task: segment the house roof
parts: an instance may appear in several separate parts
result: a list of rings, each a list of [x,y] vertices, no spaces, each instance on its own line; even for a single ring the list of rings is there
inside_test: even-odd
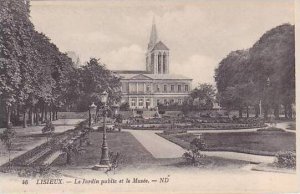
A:
[[[169,50],[169,49],[163,42],[159,41],[160,42],[156,43],[152,50],[152,51],[155,50]]]

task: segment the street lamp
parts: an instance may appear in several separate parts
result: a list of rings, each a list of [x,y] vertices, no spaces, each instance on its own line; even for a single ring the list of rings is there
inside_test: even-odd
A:
[[[91,123],[92,121],[91,122],[92,114],[95,115],[97,106],[94,104],[94,101],[89,107],[89,127],[91,127]]]
[[[262,99],[260,99],[259,106],[260,112],[259,117],[262,118],[263,117],[262,114]],[[270,84],[270,78],[268,77],[266,81],[266,84],[268,88]],[[264,92],[264,91],[263,90],[263,92]]]
[[[103,131],[103,141],[101,151],[101,157],[99,165],[94,166],[94,168],[95,170],[109,168],[111,164],[110,163],[108,152],[108,148],[106,134],[106,123],[107,111],[108,107],[107,106],[108,94],[105,90],[101,95],[101,99],[100,99],[104,106],[103,112],[104,110]]]

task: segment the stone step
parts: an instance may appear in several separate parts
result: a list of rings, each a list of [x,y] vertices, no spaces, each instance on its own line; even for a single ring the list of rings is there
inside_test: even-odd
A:
[[[43,161],[43,165],[49,165],[53,163],[60,155],[64,154],[65,153],[61,151],[57,151],[53,153],[47,158],[47,159]]]
[[[51,148],[47,148],[39,152],[25,162],[25,165],[29,165],[33,163],[39,159],[50,151],[51,151]]]

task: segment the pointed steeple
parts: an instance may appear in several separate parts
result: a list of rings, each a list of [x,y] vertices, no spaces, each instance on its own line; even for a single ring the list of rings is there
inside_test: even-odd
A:
[[[158,38],[157,33],[155,21],[155,17],[153,17],[152,28],[150,38],[149,44],[148,45],[148,49],[150,49],[154,47],[157,42]]]

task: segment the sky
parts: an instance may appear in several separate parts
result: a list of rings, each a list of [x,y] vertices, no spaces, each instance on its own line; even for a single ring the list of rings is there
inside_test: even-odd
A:
[[[45,33],[62,52],[73,51],[77,53],[82,61],[86,61],[92,57],[98,58],[111,70],[145,70],[145,54],[149,40],[153,17],[154,17],[158,33],[158,39],[165,43],[170,50],[170,73],[180,74],[193,78],[193,87],[201,83],[214,83],[214,71],[220,61],[232,51],[249,48],[267,31],[284,23],[294,24],[294,0],[288,0],[184,0],[155,0],[151,1],[141,0],[50,0],[39,1],[31,1],[31,19],[38,31]]]

